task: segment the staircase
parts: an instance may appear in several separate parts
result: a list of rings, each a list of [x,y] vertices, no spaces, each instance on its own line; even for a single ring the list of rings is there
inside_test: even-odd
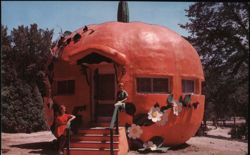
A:
[[[100,126],[98,127],[93,127],[79,130],[77,135],[73,135],[71,136],[70,145],[70,155],[110,155],[110,130],[108,127]],[[125,129],[124,127],[119,127],[119,134],[115,134],[115,128],[113,132],[114,133],[113,138],[113,150],[114,150],[113,154],[116,155],[124,155],[126,154],[128,150],[128,146]],[[65,147],[64,151],[64,155],[67,155],[67,150]]]

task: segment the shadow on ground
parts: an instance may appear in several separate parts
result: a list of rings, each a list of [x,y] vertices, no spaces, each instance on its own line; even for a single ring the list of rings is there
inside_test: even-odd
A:
[[[205,135],[204,137],[214,138],[219,139],[233,141],[235,141],[247,143],[248,141],[247,140],[239,139],[235,139],[221,136],[209,135]]]
[[[186,143],[185,143],[175,146],[170,147],[169,151],[170,150],[175,150],[173,151],[177,150],[181,150],[189,147],[192,146]]]
[[[45,142],[39,142],[29,143],[16,145],[12,145],[9,147],[15,147],[23,149],[30,149],[34,151],[32,151],[28,152],[33,154],[50,155],[57,155],[56,149],[55,147],[55,143],[51,142],[47,142],[47,141]]]

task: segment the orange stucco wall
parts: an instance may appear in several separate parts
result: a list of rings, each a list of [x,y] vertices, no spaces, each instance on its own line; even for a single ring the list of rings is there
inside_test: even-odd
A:
[[[89,106],[90,100],[90,88],[85,79],[85,77],[80,71],[80,67],[76,65],[70,65],[66,62],[62,60],[59,60],[56,64],[55,62],[54,78],[53,91],[55,91],[55,89],[56,81],[65,80],[75,80],[75,93],[72,95],[55,95],[54,98],[55,101],[60,104],[64,104],[67,108],[67,113],[71,113],[74,107],[77,106],[82,106],[86,105],[86,110],[81,113],[84,119],[83,123],[86,125],[90,120],[90,104]]]

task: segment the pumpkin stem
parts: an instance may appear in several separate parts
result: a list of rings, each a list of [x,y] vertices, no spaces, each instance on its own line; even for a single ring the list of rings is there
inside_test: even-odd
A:
[[[117,20],[119,22],[123,22],[128,23],[129,21],[129,12],[128,5],[126,1],[120,1],[118,5]]]

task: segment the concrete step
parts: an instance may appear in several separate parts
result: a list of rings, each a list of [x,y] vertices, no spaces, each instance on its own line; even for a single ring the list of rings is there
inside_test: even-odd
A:
[[[109,127],[93,127],[89,128],[83,128],[79,130],[78,129],[78,134],[110,134],[110,130]],[[113,133],[115,133],[115,131],[117,130],[113,129]],[[120,127],[119,130],[121,129]]]
[[[108,122],[93,122],[91,123],[91,127],[109,127],[110,125],[110,121]]]
[[[110,149],[100,148],[101,149],[93,148],[70,148],[70,155],[110,155]],[[118,149],[114,149],[114,155],[118,155],[118,151],[119,151]],[[65,147],[64,151],[64,155],[67,155],[67,150]]]
[[[110,141],[75,141],[77,142],[72,141],[70,144],[70,147],[73,148],[104,148],[109,149],[110,147]],[[114,141],[116,142],[113,142],[113,147],[114,149],[118,149],[119,142],[118,141]]]
[[[110,135],[96,134],[79,134],[77,135],[73,135],[71,138],[72,141],[110,141]],[[113,136],[113,141],[119,141],[119,135],[115,134]]]

